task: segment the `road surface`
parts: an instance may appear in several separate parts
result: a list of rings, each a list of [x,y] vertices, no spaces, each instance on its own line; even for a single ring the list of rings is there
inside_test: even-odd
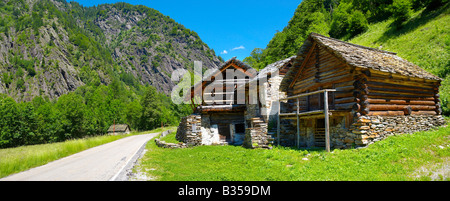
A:
[[[158,135],[158,133],[151,133],[153,134],[137,135],[128,137],[106,144],[89,149],[35,168],[0,179],[2,181],[114,181],[126,180],[126,170],[132,167],[148,141]]]

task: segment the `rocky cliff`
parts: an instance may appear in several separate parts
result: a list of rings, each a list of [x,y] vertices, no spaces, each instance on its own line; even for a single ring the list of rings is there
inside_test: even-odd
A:
[[[217,68],[222,62],[216,56],[214,50],[210,49],[199,37],[196,33],[177,23],[172,19],[153,9],[143,6],[135,6],[125,3],[105,4],[94,7],[84,7],[75,2],[48,0],[27,1],[23,0],[2,0],[0,6],[0,93],[5,93],[13,97],[17,100],[30,100],[36,96],[47,96],[52,99],[71,91],[82,85],[90,85],[109,84],[115,79],[119,79],[131,86],[149,84],[155,86],[158,90],[169,94],[174,84],[171,80],[171,74],[175,69],[191,69],[195,60],[202,61],[204,68]]]

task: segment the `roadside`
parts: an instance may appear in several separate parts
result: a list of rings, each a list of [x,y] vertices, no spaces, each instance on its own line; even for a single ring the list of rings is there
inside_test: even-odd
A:
[[[142,151],[148,141],[158,135],[160,133],[150,133],[152,134],[135,135],[118,140],[83,151],[38,167],[3,178],[0,180],[15,181],[95,181],[122,180],[124,173],[129,168],[131,168],[134,162]]]

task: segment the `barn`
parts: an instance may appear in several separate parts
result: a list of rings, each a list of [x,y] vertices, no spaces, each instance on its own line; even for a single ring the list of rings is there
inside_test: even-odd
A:
[[[283,76],[292,65],[294,56],[271,64],[258,72],[246,64],[235,58],[230,59],[218,69],[207,75],[205,75],[203,81],[197,84],[191,88],[191,102],[193,105],[194,111],[192,115],[182,118],[177,131],[177,139],[190,145],[200,145],[223,144],[243,145],[250,148],[263,147],[268,148],[270,137],[268,134],[269,121],[276,122],[279,86]],[[202,94],[203,98],[199,101],[194,94]],[[231,78],[229,72],[235,72]]]
[[[398,133],[410,133],[428,129],[445,123],[441,113],[439,94],[440,78],[401,58],[392,52],[356,45],[311,32],[300,49],[291,67],[282,80],[279,92],[286,93],[287,97],[280,99],[281,108],[278,113],[277,135],[276,139],[278,144],[286,146],[309,147],[344,148],[363,146]]]
[[[193,114],[182,119],[177,132],[177,139],[184,142],[195,145],[228,144],[242,144],[244,137],[246,127],[244,117],[244,113],[246,109],[245,100],[245,90],[239,91],[237,86],[244,84],[257,75],[257,71],[234,57],[226,62],[220,67],[204,76],[201,82],[191,88],[191,100],[194,109]]]
[[[124,124],[115,124],[110,126],[107,132],[108,132],[108,134],[112,135],[125,134],[129,134],[131,131],[130,127],[128,126],[130,125]]]

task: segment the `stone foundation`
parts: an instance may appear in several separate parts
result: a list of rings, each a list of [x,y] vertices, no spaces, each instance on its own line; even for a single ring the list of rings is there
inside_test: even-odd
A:
[[[360,146],[365,146],[372,143],[383,139],[390,136],[398,134],[408,134],[420,131],[424,131],[432,129],[432,128],[444,125],[446,123],[444,119],[441,115],[413,115],[409,116],[362,116],[356,119],[350,128],[345,138],[340,140],[345,143],[346,147],[353,145]],[[352,139],[354,140],[352,143]]]
[[[177,143],[179,144],[172,143],[168,143],[164,141],[162,141],[158,138],[154,140],[156,141],[155,142],[158,147],[174,149],[182,148],[186,148],[189,146],[185,143]]]
[[[189,115],[191,116],[184,117],[182,118],[177,130],[176,139],[181,142],[186,143],[187,146],[197,146],[202,144],[202,140],[201,117],[200,115]]]
[[[255,128],[247,128],[245,134],[243,146],[246,148],[271,148],[268,146],[269,142],[268,140],[267,129],[265,128],[257,127]]]
[[[429,130],[436,127],[444,125],[446,123],[443,117],[439,115],[411,115],[409,116],[361,116],[358,118],[347,120],[342,117],[330,117],[330,142],[331,148],[338,149],[343,149],[359,147],[363,147],[386,138],[393,135],[401,134],[405,134]],[[280,129],[281,135],[280,144],[283,146],[296,146],[297,140],[297,126],[295,120],[283,120]],[[300,139],[299,143],[300,147],[314,147],[314,136],[315,119],[308,119],[300,121]],[[349,124],[345,122],[350,120]]]

